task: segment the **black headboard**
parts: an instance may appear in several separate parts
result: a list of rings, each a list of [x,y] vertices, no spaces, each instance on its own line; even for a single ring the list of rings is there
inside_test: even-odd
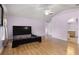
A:
[[[28,34],[32,34],[31,31],[31,26],[13,26],[13,35],[21,35]]]

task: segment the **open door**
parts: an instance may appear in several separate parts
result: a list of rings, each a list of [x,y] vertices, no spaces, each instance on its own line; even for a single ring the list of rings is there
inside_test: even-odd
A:
[[[3,7],[0,3],[0,54],[2,52],[3,48],[3,43],[4,37],[5,35],[3,34],[5,34],[3,26]]]
[[[69,19],[68,22],[68,41],[67,50],[67,54],[73,54],[71,55],[77,54],[76,50],[77,52],[77,47],[78,41],[77,43],[78,37],[78,19],[76,18],[71,18],[73,19]]]

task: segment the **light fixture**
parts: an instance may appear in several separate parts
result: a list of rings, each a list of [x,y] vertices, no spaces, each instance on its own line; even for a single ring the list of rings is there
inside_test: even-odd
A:
[[[45,10],[45,15],[50,15],[48,14],[54,13],[50,10]]]
[[[75,22],[75,18],[72,18],[68,20],[68,23],[74,23]]]

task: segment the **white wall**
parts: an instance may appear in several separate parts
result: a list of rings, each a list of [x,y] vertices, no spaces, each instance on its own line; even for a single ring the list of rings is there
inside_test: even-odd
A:
[[[67,40],[67,35],[68,27],[68,23],[67,23],[70,18],[74,18],[75,17],[79,18],[79,9],[77,8],[78,9],[73,9],[65,10],[62,12],[61,12],[53,17],[52,16],[52,21],[49,23],[47,29],[48,27],[48,34],[55,38],[62,39],[63,40]],[[79,43],[79,38],[78,41]],[[78,27],[79,29],[79,26]],[[79,33],[79,30],[78,31]],[[78,37],[79,37],[79,36],[78,35]]]
[[[78,44],[79,42],[79,19],[78,22],[78,32],[77,30],[78,34]]]
[[[66,10],[62,12],[61,12],[53,17],[52,16],[52,21],[47,25],[48,33],[49,34],[53,37],[56,38],[64,40],[67,40],[67,37],[68,25],[67,23],[69,19],[75,17],[79,18],[79,9],[77,8],[78,9],[74,9]],[[28,26],[32,26],[32,33],[34,33],[34,34],[42,36],[45,35],[45,21],[42,19],[33,19],[27,18],[16,16],[8,16],[8,31],[9,39],[12,39],[12,26],[15,25]],[[78,38],[78,43],[79,41],[79,40]],[[79,32],[79,30],[77,31]],[[77,36],[79,37],[79,35]],[[79,26],[78,25],[78,27],[79,27]],[[79,33],[78,33],[78,34],[79,34]]]
[[[12,27],[13,25],[20,26],[32,26],[32,33],[40,36],[46,35],[45,34],[44,21],[45,20],[39,19],[33,19],[21,17],[11,16],[9,16],[8,19],[8,33],[9,39],[12,39],[13,36],[12,35],[13,31],[12,33]]]

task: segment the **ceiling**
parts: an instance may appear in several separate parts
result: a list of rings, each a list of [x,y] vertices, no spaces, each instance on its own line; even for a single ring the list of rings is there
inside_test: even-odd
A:
[[[10,15],[13,16],[18,16],[22,17],[26,17],[30,18],[28,17],[35,19],[45,19],[43,18],[48,16],[45,15],[45,10],[51,10],[52,13],[53,11],[53,15],[63,10],[71,8],[78,8],[79,6],[79,4],[7,4],[5,5],[7,8],[8,12],[7,12],[10,17]],[[49,15],[48,17],[50,17]]]

